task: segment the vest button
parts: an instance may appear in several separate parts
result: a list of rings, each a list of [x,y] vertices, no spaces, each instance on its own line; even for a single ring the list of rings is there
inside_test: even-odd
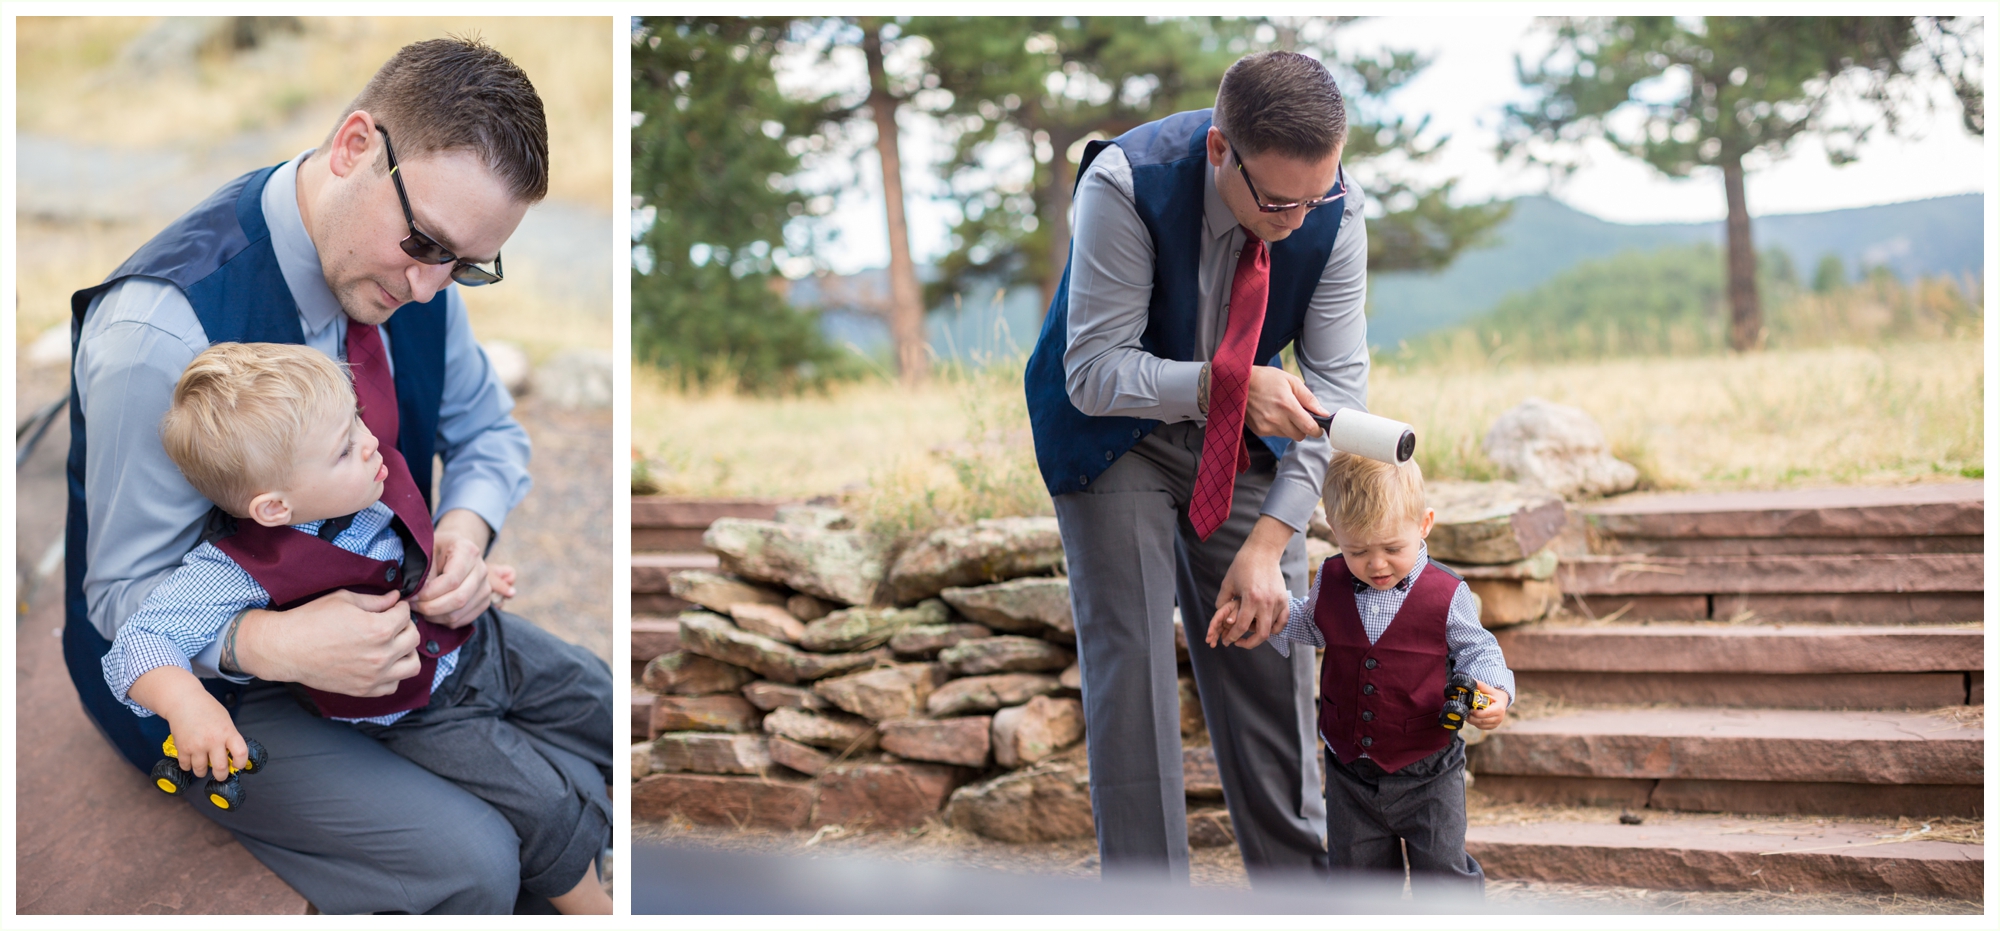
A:
[[[1364,659],[1363,667],[1367,669],[1372,670],[1378,667],[1378,661],[1372,657]]]
[[[1104,454],[1106,461],[1113,461],[1115,457],[1113,452],[1107,449]]]
[[[1360,741],[1362,747],[1366,748],[1372,746],[1372,737],[1364,737]]]
[[[1365,684],[1362,688],[1362,694],[1367,695],[1371,695],[1375,693],[1375,687],[1371,684]]]
[[[424,643],[424,649],[426,653],[434,656],[439,653],[441,646],[437,641],[432,640]]]
[[[1141,438],[1143,432],[1139,429],[1133,429],[1132,436],[1136,439]]]
[[[398,572],[394,565],[385,569],[384,578],[386,582],[393,583],[396,581]]]
[[[1082,485],[1087,485],[1089,480],[1089,475],[1079,475],[1079,483]]]
[[[1363,711],[1360,717],[1363,722],[1372,722],[1374,719],[1374,715],[1372,711]]]

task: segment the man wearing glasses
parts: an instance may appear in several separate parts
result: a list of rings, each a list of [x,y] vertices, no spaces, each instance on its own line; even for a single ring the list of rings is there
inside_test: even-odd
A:
[[[1283,51],[1242,58],[1223,76],[1214,110],[1178,113],[1087,148],[1079,172],[1070,263],[1029,363],[1026,382],[1038,460],[1056,508],[1067,558],[1082,668],[1094,815],[1103,870],[1187,881],[1188,849],[1172,621],[1177,607],[1239,846],[1252,878],[1310,875],[1327,866],[1310,654],[1206,647],[1203,636],[1219,607],[1252,622],[1237,647],[1255,647],[1285,622],[1290,596],[1305,594],[1304,537],[1332,451],[1311,415],[1364,406],[1368,364],[1364,313],[1367,245],[1360,192],[1342,176],[1345,107],[1330,74],[1313,59]],[[1304,380],[1278,367],[1284,347],[1292,346]]]
[[[384,417],[434,520],[431,562],[404,565],[424,581],[407,600],[338,591],[280,611],[246,610],[192,666],[245,732],[271,753],[245,804],[225,815],[198,805],[323,912],[506,912],[576,886],[609,839],[610,679],[604,663],[501,611],[484,556],[507,515],[528,492],[529,437],[511,417],[513,402],[475,340],[458,289],[501,282],[500,249],[548,185],[547,131],[541,102],[525,74],[502,54],[476,41],[442,39],[408,45],[382,66],[319,148],[232,181],[145,245],[103,283],[75,294],[64,655],[87,712],[124,756],[144,771],[159,757],[164,719],[136,717],[110,694],[98,664],[120,626],[205,535],[210,504],[184,480],[161,447],[159,425],[183,368],[213,341],[302,343],[348,365],[367,417]],[[492,702],[525,682],[601,683],[602,696],[570,702],[575,722],[603,719],[603,740],[511,749],[488,770],[444,778],[392,752],[361,729],[315,716],[281,682],[352,696],[383,696],[461,642],[459,654],[504,657],[455,667],[495,670],[507,683],[441,676],[438,689],[479,689]],[[496,808],[466,790],[477,780],[574,795],[578,828],[567,849],[534,852]],[[494,749],[463,740],[464,759],[494,759]],[[421,634],[412,613],[434,624]]]

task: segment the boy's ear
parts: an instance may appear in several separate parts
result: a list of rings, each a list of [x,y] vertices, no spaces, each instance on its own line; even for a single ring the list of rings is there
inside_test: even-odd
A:
[[[1426,538],[1433,527],[1435,520],[1435,513],[1434,509],[1426,508],[1420,527],[1420,538]]]
[[[255,496],[249,503],[247,516],[262,526],[269,527],[287,526],[291,523],[292,509],[279,492],[267,492]]]

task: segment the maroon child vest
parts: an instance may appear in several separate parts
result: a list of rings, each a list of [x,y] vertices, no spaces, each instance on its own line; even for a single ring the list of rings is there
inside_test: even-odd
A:
[[[371,559],[287,526],[269,528],[248,520],[237,520],[235,532],[209,541],[238,564],[271,596],[270,609],[283,611],[338,589],[367,594],[399,592],[407,599],[422,588],[432,553],[433,529],[430,515],[400,452],[386,443],[380,448],[389,469],[381,501],[397,516],[395,522],[406,547],[404,563]],[[325,718],[369,718],[421,708],[428,704],[438,659],[464,643],[474,630],[471,624],[454,629],[414,617],[419,633],[419,672],[401,682],[393,694],[375,697],[355,697],[297,685],[295,694],[302,692]]]
[[[1443,702],[1448,666],[1447,617],[1460,577],[1431,561],[1412,583],[1404,602],[1379,640],[1370,646],[1352,594],[1356,580],[1347,569],[1343,558],[1335,555],[1322,565],[1319,597],[1313,619],[1326,644],[1322,668],[1319,727],[1328,747],[1343,764],[1351,764],[1365,752],[1380,768],[1391,773],[1445,748],[1454,735],[1437,723]]]

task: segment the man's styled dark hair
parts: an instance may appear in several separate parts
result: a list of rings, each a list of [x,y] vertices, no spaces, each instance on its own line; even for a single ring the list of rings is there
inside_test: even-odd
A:
[[[1230,67],[1220,81],[1212,123],[1243,154],[1254,155],[1269,151],[1300,159],[1317,160],[1326,157],[1345,141],[1347,130],[1344,102],[1331,74],[1315,59],[1289,51],[1266,51],[1245,56]]]
[[[541,201],[548,189],[548,133],[542,102],[525,73],[506,56],[475,38],[448,37],[408,44],[386,62],[342,114],[341,121],[361,109],[390,131],[402,161],[421,154],[454,149],[470,149],[501,179],[515,198],[530,203]],[[387,171],[386,158],[379,163],[378,170]]]

